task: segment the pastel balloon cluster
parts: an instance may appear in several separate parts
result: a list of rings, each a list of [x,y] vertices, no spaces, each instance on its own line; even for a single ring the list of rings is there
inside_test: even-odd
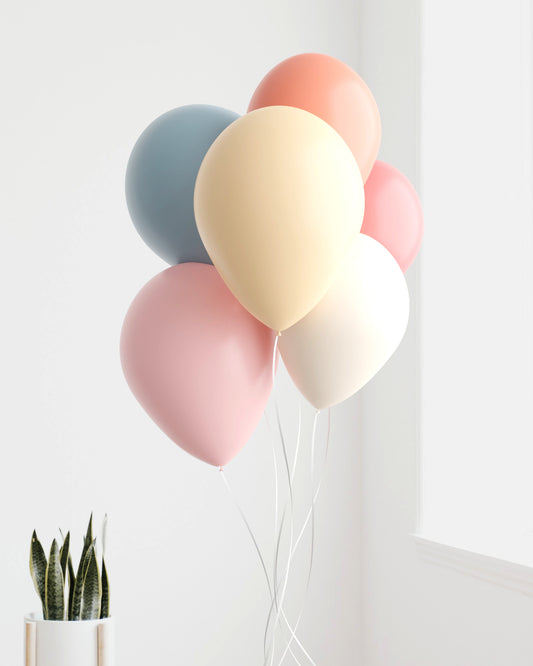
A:
[[[422,211],[416,192],[405,176],[390,165],[376,161],[381,133],[379,112],[371,92],[357,73],[335,58],[318,54],[302,54],[285,60],[268,73],[254,92],[247,113],[242,116],[216,106],[194,105],[177,108],[156,119],[140,136],[131,154],[126,173],[126,199],[134,225],[148,246],[172,266],[152,279],[135,298],[125,318],[121,339],[121,361],[131,391],[162,430],[186,451],[211,464],[222,467],[242,449],[258,423],[272,389],[275,336],[280,333],[279,350],[288,371],[299,390],[318,410],[332,406],[354,394],[378,372],[400,343],[408,322],[409,298],[404,273],[419,251],[423,229]]]

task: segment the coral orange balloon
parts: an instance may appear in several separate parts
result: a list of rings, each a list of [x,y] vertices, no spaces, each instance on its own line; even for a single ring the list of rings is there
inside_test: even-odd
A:
[[[330,56],[314,53],[295,55],[285,60],[272,69],[262,80],[253,95],[249,105],[248,112],[263,107],[280,105],[297,107],[319,116],[336,130],[349,146],[358,163],[364,182],[368,176],[377,157],[381,136],[381,126],[378,108],[374,98],[368,87],[361,77],[346,64]]]

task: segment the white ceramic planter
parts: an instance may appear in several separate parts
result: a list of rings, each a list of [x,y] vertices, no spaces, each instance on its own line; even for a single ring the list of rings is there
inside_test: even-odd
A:
[[[25,617],[25,666],[114,666],[114,645],[113,618],[107,618],[99,620],[73,621],[45,621],[35,614],[31,614]]]

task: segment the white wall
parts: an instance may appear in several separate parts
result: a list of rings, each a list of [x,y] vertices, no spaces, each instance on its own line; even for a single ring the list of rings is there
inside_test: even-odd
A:
[[[288,55],[308,50],[327,52],[357,66],[357,4],[351,0],[246,1],[179,3],[164,0],[79,3],[33,1],[1,4],[2,118],[0,286],[2,307],[1,362],[0,565],[2,664],[21,663],[22,614],[38,606],[28,574],[29,537],[34,526],[47,544],[59,526],[81,533],[91,509],[99,521],[106,510],[109,514],[109,559],[113,611],[119,621],[118,664],[168,663],[234,665],[260,663],[263,622],[267,606],[265,588],[253,549],[216,472],[181,452],[157,430],[131,396],[122,378],[118,357],[118,336],[127,306],[140,287],[164,266],[138,238],[127,216],[123,192],[124,167],[136,137],[152,119],[169,108],[194,102],[219,104],[243,112],[256,83],[271,66]],[[318,663],[354,665],[360,648],[358,451],[354,444],[357,422],[353,402],[335,411],[330,461],[317,518],[316,570],[300,635]],[[226,472],[266,547],[273,544],[273,481],[268,435],[264,425]],[[277,391],[291,433],[296,419],[296,400],[283,376]]]
[[[440,7],[425,5],[423,36],[421,182],[428,224],[422,260],[421,303],[421,440],[423,451],[422,531],[452,543],[533,564],[533,487],[531,482],[533,427],[530,408],[533,403],[533,110],[533,26],[530,0],[509,0],[502,13],[500,2],[487,2],[481,14],[478,3],[472,0]],[[455,48],[444,56],[445,35],[452,36]],[[461,11],[461,24],[455,23],[456,12]],[[476,28],[476,38],[472,49],[472,30]]]
[[[446,112],[459,113],[455,105],[444,106],[449,96],[476,89],[476,75],[484,65],[473,66],[488,43],[492,43],[501,55],[494,60],[501,62],[514,45],[505,41],[513,38],[507,29],[516,4],[471,2],[436,3],[431,0],[369,0],[362,5],[362,74],[375,94],[382,116],[384,131],[381,157],[404,171],[421,189],[430,244],[426,263],[423,245],[422,268],[429,268],[420,275],[420,264],[415,264],[408,273],[413,309],[408,334],[394,358],[362,394],[363,445],[362,456],[362,558],[364,666],[525,666],[532,663],[533,600],[517,592],[421,560],[411,534],[418,528],[419,412],[431,400],[446,400],[446,394],[419,395],[419,324],[428,314],[419,310],[418,287],[420,279],[428,297],[446,299],[446,258],[432,246],[443,232],[430,227],[447,223],[443,212],[451,216],[454,202],[454,174],[450,152],[453,141],[446,133]],[[450,438],[457,420],[452,408],[443,427]],[[455,165],[463,178],[476,166],[460,161]],[[443,349],[431,362],[452,362],[453,358]],[[444,189],[450,194],[441,207],[433,196]],[[498,269],[512,268],[512,257],[500,257]],[[433,331],[447,320],[436,319],[435,306],[431,309]],[[485,159],[471,145],[466,145],[469,157]],[[447,268],[457,270],[461,263],[452,257]],[[443,189],[442,174],[447,168],[451,175]],[[493,128],[497,139],[502,141],[501,128]],[[468,123],[484,122],[483,118],[469,117]],[[444,307],[449,316],[454,304],[446,303]],[[437,433],[440,423],[432,422],[432,432]],[[470,80],[461,69],[472,68]],[[456,486],[450,481],[449,492],[452,497]],[[471,277],[463,272],[460,277],[468,283]],[[432,415],[441,405],[430,404]],[[476,479],[472,479],[471,490],[476,493]],[[425,157],[419,170],[419,154]],[[441,447],[449,443],[439,439]],[[490,381],[488,374],[481,381]]]
[[[149,278],[164,267],[135,234],[125,208],[123,189],[124,166],[136,137],[153,118],[169,108],[192,102],[214,103],[243,112],[256,82],[272,65],[290,54],[311,49],[333,54],[358,68],[376,95],[383,122],[382,159],[392,162],[419,185],[421,87],[419,52],[424,44],[425,76],[431,76],[451,45],[438,5],[426,0],[364,0],[360,17],[356,3],[348,0],[248,3],[244,1],[192,3],[186,10],[174,3],[157,0],[152,3],[98,2],[86,7],[67,2],[3,4],[0,31],[3,82],[0,222],[4,234],[0,249],[1,330],[0,509],[2,528],[0,564],[2,664],[21,663],[22,614],[38,606],[27,568],[29,537],[35,526],[47,543],[58,526],[82,532],[89,512],[110,513],[109,557],[113,610],[119,621],[118,663],[243,664],[259,663],[267,600],[259,566],[242,524],[216,473],[180,451],[158,432],[131,396],[120,373],[117,344],[122,318],[131,299]],[[334,410],[330,460],[318,508],[315,571],[300,636],[318,664],[342,666],[525,666],[533,661],[533,601],[526,596],[421,560],[410,535],[418,524],[418,285],[420,265],[415,264],[407,274],[414,306],[407,336],[394,358],[356,400]],[[264,423],[227,473],[266,550],[273,540],[273,483],[268,430]],[[290,444],[294,447],[297,401],[283,372],[277,389]],[[440,11],[462,15],[464,3],[440,3]],[[432,21],[421,23],[420,4],[432,8]],[[306,409],[304,443],[309,444],[311,413]],[[359,410],[361,406],[363,448],[359,446]]]

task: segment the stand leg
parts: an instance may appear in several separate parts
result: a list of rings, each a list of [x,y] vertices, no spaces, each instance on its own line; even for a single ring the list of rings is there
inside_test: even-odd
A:
[[[106,624],[99,624],[97,627],[97,642],[98,666],[111,666],[111,644],[109,632],[110,632],[110,627]]]
[[[25,666],[36,666],[36,624],[33,622],[26,622],[25,629]]]

